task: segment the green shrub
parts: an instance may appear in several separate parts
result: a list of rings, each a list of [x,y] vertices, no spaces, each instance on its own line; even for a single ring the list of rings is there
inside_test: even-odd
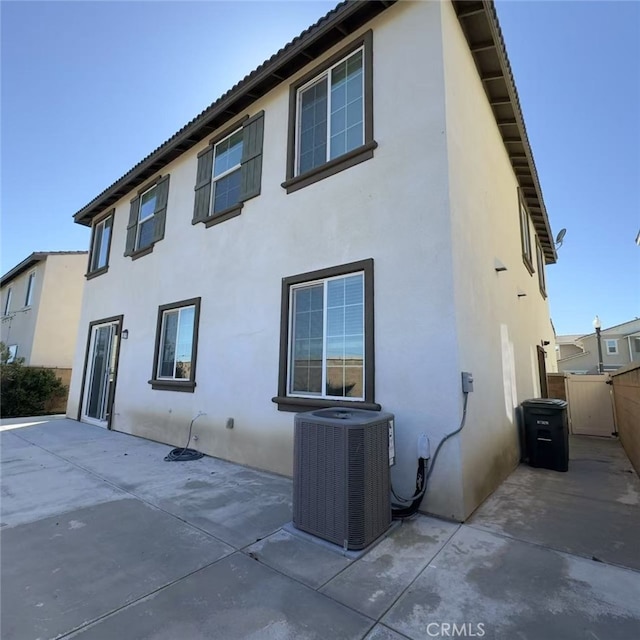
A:
[[[0,417],[4,418],[40,415],[46,412],[46,406],[56,399],[65,396],[67,389],[51,370],[45,369],[24,367],[24,359],[18,358],[7,364],[9,353],[5,345],[0,341]]]

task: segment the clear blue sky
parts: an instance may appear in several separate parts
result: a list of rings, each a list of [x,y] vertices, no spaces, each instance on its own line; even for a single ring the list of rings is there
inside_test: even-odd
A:
[[[73,214],[270,55],[335,5],[330,2],[4,2],[0,2],[1,34],[2,181],[1,272],[5,272],[35,250],[75,250],[88,248],[89,230],[72,223]],[[553,231],[569,229],[557,263],[546,270],[552,317],[558,333],[589,333],[595,313],[607,327],[640,315],[640,248],[633,243],[640,226],[640,2],[500,2],[497,6]]]

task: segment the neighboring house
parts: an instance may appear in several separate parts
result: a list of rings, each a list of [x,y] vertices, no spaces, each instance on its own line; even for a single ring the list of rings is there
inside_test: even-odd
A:
[[[0,279],[1,295],[0,302],[2,311],[0,340],[6,344],[13,357],[24,358],[25,365],[64,368],[71,368],[76,347],[77,336],[87,259],[87,252],[34,252]]]
[[[601,344],[603,368],[604,372],[614,371],[634,362],[640,361],[640,318],[633,320],[601,330]],[[578,335],[556,336],[556,346],[558,371],[567,373],[582,374],[597,374],[599,370],[599,358],[596,332],[585,335]]]
[[[418,435],[426,431],[433,447],[462,422],[461,371],[472,371],[475,381],[464,430],[443,447],[422,509],[462,520],[508,475],[520,459],[515,409],[522,400],[544,394],[545,370],[556,371],[552,336],[543,269],[557,257],[494,6],[484,2],[346,2],[336,8],[240,82],[76,214],[75,222],[93,227],[92,262],[100,254],[86,284],[68,416],[174,445],[185,445],[191,419],[203,412],[194,424],[198,449],[208,454],[284,474],[292,474],[293,412],[329,406],[383,409],[396,415],[396,461],[392,479],[397,492],[408,495],[415,485]]]

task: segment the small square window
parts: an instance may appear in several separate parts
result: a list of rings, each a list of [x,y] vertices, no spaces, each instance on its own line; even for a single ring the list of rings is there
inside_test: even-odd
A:
[[[154,389],[186,391],[194,392],[195,384],[195,376],[199,320],[200,298],[160,306],[158,313],[158,321],[156,335],[156,347],[154,355],[153,374],[150,382]]]
[[[608,339],[605,341],[607,354],[612,355],[618,354],[618,341],[614,339]]]

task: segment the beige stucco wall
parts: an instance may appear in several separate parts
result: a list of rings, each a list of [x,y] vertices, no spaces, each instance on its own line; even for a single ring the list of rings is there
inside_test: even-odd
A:
[[[460,369],[474,373],[475,389],[469,398],[467,422],[460,439],[463,473],[464,515],[468,516],[510,472],[519,461],[519,444],[515,410],[522,400],[540,395],[536,346],[548,340],[546,366],[548,372],[556,371],[554,340],[547,301],[540,292],[537,272],[531,276],[523,263],[521,247],[517,182],[472,57],[452,6],[444,2],[441,6],[444,49],[447,148],[449,171],[449,202],[451,210],[453,266],[456,308],[457,348]],[[494,270],[495,258],[503,263],[508,270],[499,273]],[[462,406],[461,393],[457,389],[458,405]],[[531,237],[534,243],[535,229],[530,225]],[[518,291],[527,294],[518,298]]]
[[[375,288],[376,401],[396,415],[396,464],[392,472],[397,491],[410,496],[415,486],[418,434],[424,430],[434,437],[456,427],[459,400],[450,390],[458,388],[459,368],[455,360],[455,331],[450,228],[447,200],[441,34],[438,3],[397,3],[361,30],[373,29],[374,81],[374,136],[379,145],[373,159],[288,195],[281,186],[285,176],[289,81],[252,106],[249,115],[265,109],[262,194],[246,203],[241,216],[210,228],[191,224],[198,152],[207,146],[206,140],[161,171],[171,174],[165,237],[150,254],[134,261],[123,257],[130,193],[116,203],[109,272],[87,282],[68,408],[70,417],[78,416],[88,326],[91,321],[122,314],[130,338],[122,342],[112,427],[175,445],[185,445],[190,420],[200,411],[207,413],[193,425],[200,449],[208,454],[289,475],[292,469],[293,413],[280,412],[271,400],[277,393],[282,278],[363,259],[374,258]],[[194,394],[152,390],[150,385],[158,305],[202,296],[196,387]],[[445,453],[442,464],[447,481],[433,498],[433,511],[455,518],[462,513],[460,462],[454,449]],[[235,429],[225,429],[226,418],[234,417]],[[296,79],[316,66],[315,61],[297,74]],[[344,46],[344,41],[327,53],[327,57]],[[406,61],[419,58],[419,68]]]
[[[30,268],[2,287],[1,304],[0,310],[4,315],[6,298],[10,288],[12,292],[10,307],[7,314],[2,316],[0,340],[8,346],[17,345],[17,358],[24,358],[26,365],[34,364],[32,352],[38,317],[40,310],[40,301],[46,265],[45,261],[40,261]],[[35,272],[36,276],[31,305],[27,306],[25,304],[29,275]]]
[[[30,364],[45,367],[71,368],[73,361],[77,340],[78,328],[87,262],[87,254],[50,254],[46,259],[35,330]]]
[[[557,354],[558,360],[572,356],[579,355],[583,353],[583,349],[578,346],[574,344],[559,344]]]
[[[523,398],[539,395],[535,345],[554,338],[545,301],[521,261],[515,180],[451,6],[434,2],[398,3],[360,30],[373,29],[374,81],[374,136],[379,145],[373,159],[288,195],[281,186],[285,174],[289,81],[274,90],[250,108],[249,115],[265,109],[262,194],[246,203],[241,216],[207,229],[191,225],[197,153],[208,145],[203,142],[161,171],[171,175],[165,237],[150,254],[134,261],[123,257],[131,193],[117,202],[108,272],[86,283],[67,415],[78,417],[88,326],[93,321],[122,314],[130,338],[122,342],[112,427],[175,445],[185,445],[190,420],[200,411],[206,413],[193,424],[199,448],[208,454],[285,474],[292,473],[293,414],[279,411],[271,399],[277,392],[282,277],[369,258],[374,258],[375,296],[376,401],[396,416],[396,461],[391,475],[396,492],[410,496],[415,486],[418,434],[426,432],[434,448],[444,435],[458,428],[462,406],[460,370],[472,370],[477,380],[463,437],[450,440],[441,452],[422,510],[462,520],[518,460],[513,408]],[[202,300],[195,394],[155,391],[147,384],[151,374],[158,305],[200,296]],[[510,271],[497,275],[493,269],[494,256],[508,265]],[[526,289],[528,298],[517,300],[517,286]],[[302,69],[291,82],[316,66],[317,61]],[[235,429],[224,429],[228,417],[235,419]],[[551,347],[547,370],[555,370]],[[444,90],[444,69],[452,75]]]
[[[25,365],[48,367],[71,368],[74,358],[87,258],[85,253],[62,254],[50,254],[7,284],[2,289],[0,308],[4,311],[8,288],[12,289],[11,307],[8,314],[2,317],[1,340],[8,345],[18,344],[17,356],[25,359]],[[36,273],[32,304],[26,308],[25,303],[29,274]]]

